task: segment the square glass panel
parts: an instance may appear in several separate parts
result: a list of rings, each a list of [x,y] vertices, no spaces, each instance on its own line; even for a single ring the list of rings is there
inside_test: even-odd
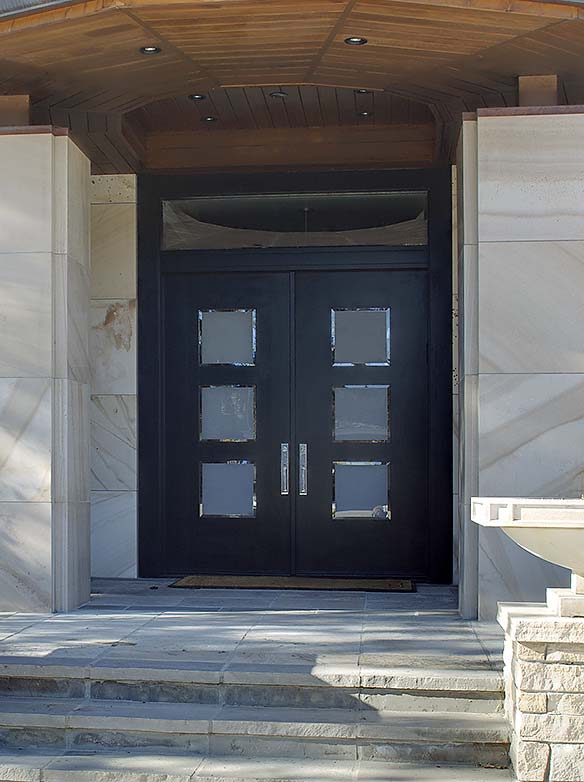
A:
[[[333,496],[332,515],[334,519],[353,518],[363,518],[383,520],[391,519],[389,494],[390,480],[390,464],[381,462],[333,462]]]
[[[254,517],[256,512],[255,479],[255,465],[246,461],[231,461],[223,463],[201,463],[201,489],[200,516],[239,517]]]
[[[333,424],[333,436],[336,441],[385,442],[389,440],[390,432],[390,394],[389,387],[385,385],[376,386],[372,385],[362,386],[350,385],[333,388],[334,419]]]
[[[371,309],[352,309],[331,310],[331,338],[332,358],[334,366],[351,366],[356,365],[379,366],[387,366],[390,362],[390,308],[373,308]]]
[[[200,388],[201,409],[200,414],[200,439],[228,442],[237,442],[254,440],[256,436],[255,417],[255,387],[233,386],[212,386]]]
[[[199,352],[201,364],[211,364],[249,366],[255,364],[256,342],[256,311],[252,309],[242,310],[207,310],[198,312],[199,332]]]

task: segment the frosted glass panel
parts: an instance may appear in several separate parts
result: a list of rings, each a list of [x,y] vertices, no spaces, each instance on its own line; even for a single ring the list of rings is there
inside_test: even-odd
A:
[[[390,519],[389,484],[389,464],[378,462],[333,462],[333,499],[332,514],[335,519],[350,518]]]
[[[381,442],[389,440],[389,386],[357,386],[353,385],[334,388],[334,439],[338,441],[350,441]]]
[[[256,310],[209,310],[199,312],[199,340],[200,360],[202,364],[254,365],[255,361],[256,335]]]
[[[205,440],[232,441],[246,441],[255,439],[255,387],[226,386],[201,387],[201,416],[200,439]]]
[[[331,342],[333,361],[333,365],[356,365],[385,366],[389,364],[390,356],[390,309],[377,309],[338,310],[331,310]]]
[[[255,465],[243,461],[239,462],[233,461],[224,463],[202,463],[201,468],[201,493],[200,516],[243,517],[255,517]]]

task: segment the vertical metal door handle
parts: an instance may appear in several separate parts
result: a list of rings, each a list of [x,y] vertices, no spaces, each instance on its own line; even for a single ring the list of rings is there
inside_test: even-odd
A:
[[[281,495],[289,495],[289,443],[281,443],[281,456],[280,467],[281,489]]]
[[[307,461],[307,443],[299,443],[299,495],[304,496],[308,495],[308,477],[307,472],[308,468]]]

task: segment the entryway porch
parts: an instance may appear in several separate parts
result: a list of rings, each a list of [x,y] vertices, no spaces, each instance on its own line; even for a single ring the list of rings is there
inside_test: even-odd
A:
[[[494,627],[460,619],[455,588],[420,585],[416,594],[259,590],[180,590],[169,588],[169,580],[131,581],[102,580],[94,582],[91,602],[76,611],[58,615],[4,614],[0,620],[0,780],[123,780],[127,782],[170,780],[297,780],[317,782],[328,780],[455,780],[493,782],[510,778],[507,769],[485,768],[507,766],[507,727],[502,714],[501,633]]]

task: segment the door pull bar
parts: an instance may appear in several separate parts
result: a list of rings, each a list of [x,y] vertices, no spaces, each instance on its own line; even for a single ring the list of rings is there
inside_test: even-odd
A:
[[[281,481],[281,495],[284,496],[289,494],[289,443],[281,443],[280,477]]]
[[[307,443],[299,443],[299,495],[304,496],[308,495],[308,477],[307,472],[308,468],[307,459]]]

